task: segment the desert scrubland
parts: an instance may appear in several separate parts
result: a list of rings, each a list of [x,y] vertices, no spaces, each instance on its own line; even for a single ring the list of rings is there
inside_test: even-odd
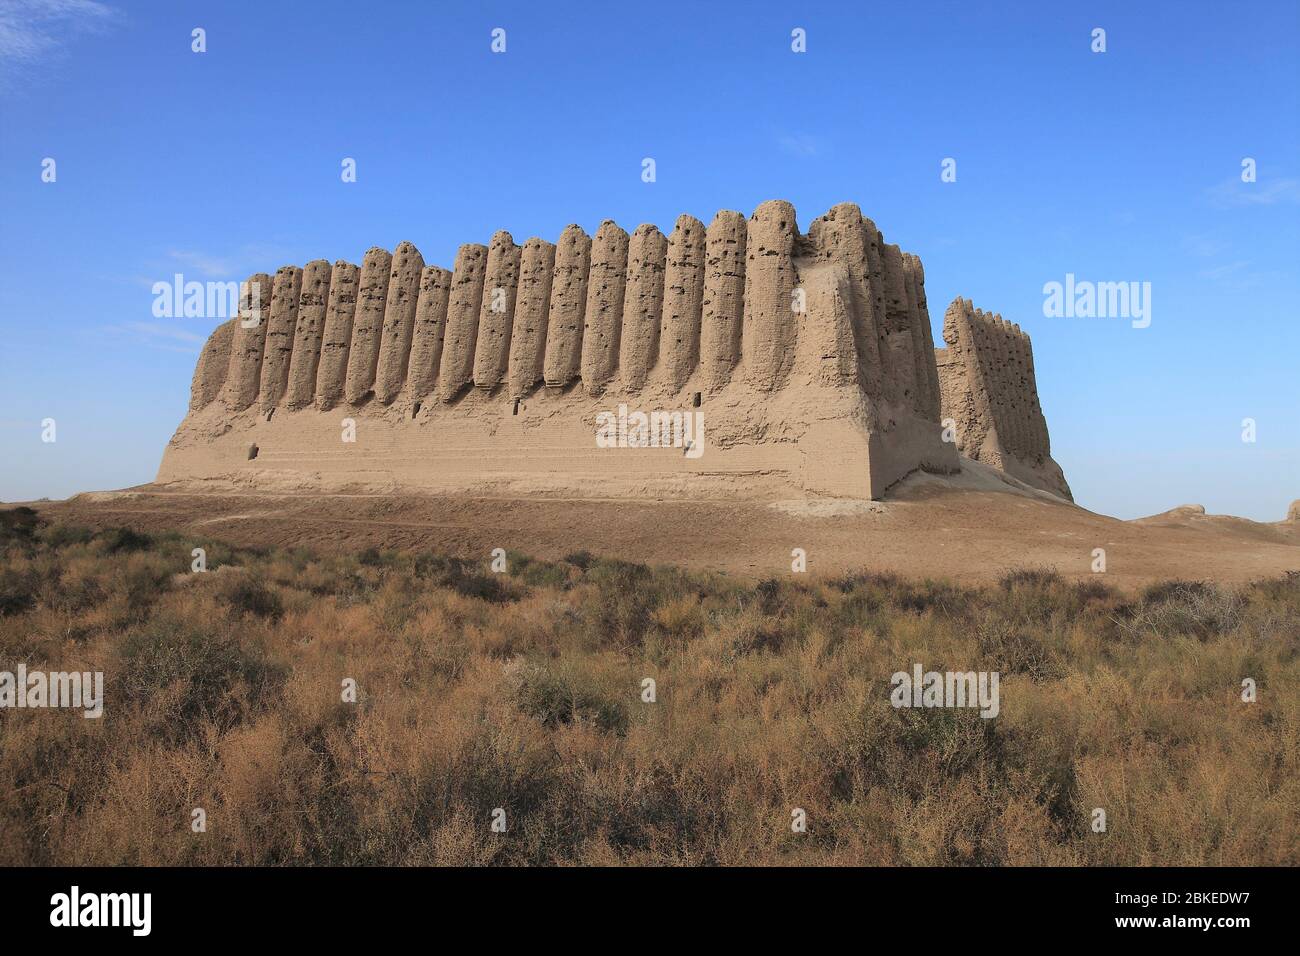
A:
[[[188,532],[81,528],[22,508],[0,511],[0,668],[105,673],[102,717],[67,709],[0,709],[0,864],[25,864],[1298,864],[1300,855],[1300,574],[1269,575],[1248,583],[1173,580],[1127,589],[1026,566],[976,584],[876,572],[752,577],[629,563],[580,551],[549,561],[509,552],[505,569],[428,549],[323,551],[296,546],[234,547]],[[1001,702],[995,718],[969,708],[899,708],[891,705],[891,675],[913,668],[998,672]],[[194,548],[205,549],[206,572],[191,571]],[[1106,811],[1106,831],[1094,832],[1097,808]]]

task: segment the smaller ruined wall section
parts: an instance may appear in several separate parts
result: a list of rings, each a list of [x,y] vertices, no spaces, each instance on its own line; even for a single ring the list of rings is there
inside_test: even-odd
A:
[[[1029,335],[997,315],[975,308],[969,300],[957,299],[946,309],[943,332],[946,348],[934,351],[941,417],[954,423],[957,447],[962,455],[995,467],[1025,482],[1073,501],[1060,466],[1051,458],[1048,431],[1038,396]]]

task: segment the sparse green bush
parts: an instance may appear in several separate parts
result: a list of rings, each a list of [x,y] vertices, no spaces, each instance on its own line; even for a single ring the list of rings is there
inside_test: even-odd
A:
[[[283,602],[278,594],[261,580],[248,573],[239,571],[228,571],[217,576],[218,582],[216,593],[219,599],[240,614],[250,614],[263,618],[278,619],[283,613]]]
[[[30,547],[34,541],[41,522],[37,512],[29,507],[21,506],[14,508],[0,509],[0,551],[12,547]]]
[[[625,707],[622,703],[601,693],[589,679],[571,669],[558,671],[542,665],[518,664],[512,676],[514,699],[521,710],[546,725],[566,724],[576,719],[589,720],[603,732],[621,734],[627,730],[628,718]]]
[[[478,564],[471,563],[459,558],[428,554],[421,554],[414,561],[414,572],[417,577],[425,579],[435,586],[447,587],[465,596],[495,603],[505,603],[517,600],[519,596],[499,574],[484,571]]]
[[[515,552],[508,552],[508,568],[511,576],[534,588],[550,588],[566,590],[575,582],[576,576],[570,567],[579,567],[571,562],[563,563],[540,561]]]
[[[51,524],[44,527],[40,532],[41,540],[47,545],[56,549],[64,548],[75,545],[83,545],[92,541],[95,533],[90,529],[74,525],[58,524]]]
[[[595,557],[588,551],[582,550],[565,555],[563,561],[585,571],[596,561]]]
[[[1245,602],[1241,594],[1204,582],[1170,581],[1146,588],[1139,603],[1130,609],[1120,622],[1121,627],[1131,635],[1185,635],[1205,639],[1221,636],[1231,632],[1241,623]]]
[[[131,529],[122,527],[107,530],[96,535],[95,539],[104,554],[113,554],[146,550],[152,546],[153,540],[149,535],[137,532]]]
[[[13,615],[20,614],[34,607],[41,584],[40,577],[30,565],[8,566],[0,568],[0,615]]]
[[[164,613],[126,634],[119,649],[121,670],[115,682],[118,700],[147,706],[151,700],[166,700],[167,707],[154,723],[169,740],[192,736],[204,720],[227,729],[268,702],[283,679],[283,668],[269,663],[259,648],[246,645],[226,631],[221,622],[201,622],[182,614]]]

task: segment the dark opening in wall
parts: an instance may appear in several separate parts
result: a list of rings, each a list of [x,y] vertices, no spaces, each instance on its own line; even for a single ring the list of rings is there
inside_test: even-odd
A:
[[[248,460],[253,460],[258,456],[259,448],[257,444],[250,444],[247,455]]]
[[[695,392],[693,396],[693,406],[697,408],[701,406],[702,397],[700,392]]]
[[[274,407],[266,412],[265,417],[265,421],[270,422],[275,411]]]
[[[514,402],[512,415],[518,415],[520,407],[520,399],[515,399]]]
[[[412,416],[413,420],[420,412],[422,406],[422,402],[414,402],[412,410]]]

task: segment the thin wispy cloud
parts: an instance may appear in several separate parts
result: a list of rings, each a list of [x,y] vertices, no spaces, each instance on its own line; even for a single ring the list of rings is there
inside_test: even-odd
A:
[[[19,76],[38,66],[46,67],[61,54],[65,45],[78,35],[103,30],[118,17],[117,10],[97,0],[0,0],[0,86],[8,86]]]
[[[1300,179],[1291,178],[1265,179],[1251,183],[1242,182],[1237,176],[1208,189],[1208,197],[1212,205],[1221,208],[1263,206],[1300,203]]]
[[[205,340],[203,335],[191,331],[179,325],[182,320],[172,320],[172,322],[152,322],[130,321],[102,327],[111,335],[121,338],[128,338],[142,345],[151,348],[188,354],[196,354]]]
[[[821,143],[814,137],[807,134],[795,133],[784,133],[778,136],[778,144],[782,150],[793,155],[804,157],[812,157],[820,154],[823,148]]]
[[[173,272],[178,271],[190,276],[225,281],[238,281],[257,271],[274,273],[279,266],[292,259],[293,254],[281,248],[263,243],[250,243],[225,252],[213,252],[189,249],[170,249],[165,252],[167,275],[159,278],[170,279]]]
[[[1183,237],[1182,243],[1183,247],[1190,255],[1200,258],[1211,258],[1219,256],[1228,249],[1228,243],[1214,236],[1204,235],[1188,235]]]
[[[192,270],[209,277],[216,276],[225,276],[235,271],[235,265],[231,259],[196,251],[178,250],[169,250],[167,256],[183,268]]]
[[[1217,280],[1239,275],[1242,271],[1250,266],[1250,262],[1246,260],[1239,260],[1203,270],[1198,274],[1202,277],[1213,280]]]

